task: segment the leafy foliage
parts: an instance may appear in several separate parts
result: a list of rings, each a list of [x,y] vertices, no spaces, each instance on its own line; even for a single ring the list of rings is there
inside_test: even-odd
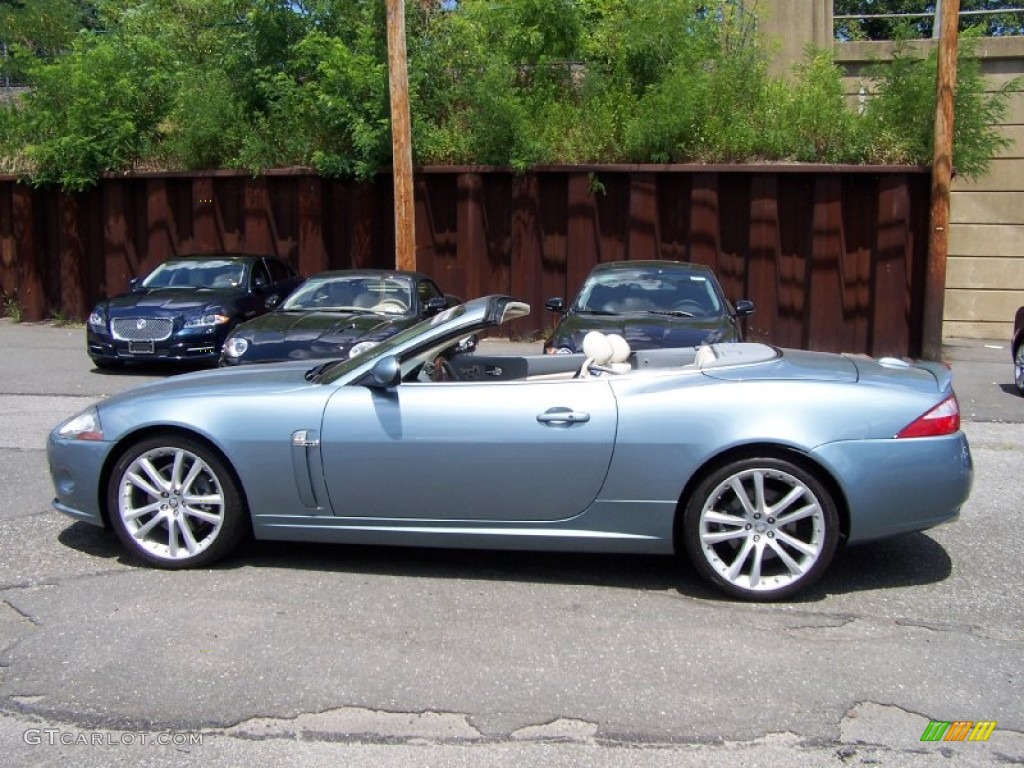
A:
[[[461,0],[406,3],[414,158],[419,164],[492,164],[524,169],[538,164],[612,162],[931,162],[935,58],[915,58],[903,48],[893,64],[879,65],[864,113],[851,110],[843,95],[841,73],[826,51],[811,51],[787,80],[770,76],[755,17],[737,0]],[[385,7],[381,0],[38,0],[70,14],[61,35],[24,34],[8,41],[9,63],[31,83],[31,92],[16,102],[0,104],[0,170],[19,172],[36,182],[83,188],[104,172],[137,168],[193,169],[211,167],[266,168],[291,165],[312,166],[324,175],[366,178],[391,162]],[[982,171],[1002,143],[991,127],[1005,107],[1008,91],[987,94],[967,46],[960,67],[955,151],[958,171],[968,176]],[[28,6],[2,4],[0,14],[25,13]]]
[[[890,40],[909,35],[918,38],[929,38],[933,36],[936,8],[940,4],[932,0],[834,0],[833,9],[836,17],[853,16],[859,18],[835,18],[835,33],[839,40]],[[960,31],[995,36],[1024,34],[1024,12],[999,12],[1008,7],[1021,8],[1020,3],[1008,3],[1004,0],[960,0]],[[994,13],[978,13],[992,10]]]

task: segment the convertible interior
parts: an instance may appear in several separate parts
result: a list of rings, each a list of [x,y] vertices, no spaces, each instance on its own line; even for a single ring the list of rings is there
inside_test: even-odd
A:
[[[698,347],[631,350],[622,336],[594,331],[587,334],[581,354],[546,354],[511,356],[503,355],[483,355],[476,352],[452,355],[445,360],[444,371],[436,380],[475,381],[550,380],[585,378],[594,375],[622,375],[650,370],[688,368],[697,371],[718,365],[757,362],[774,358],[779,354],[775,348],[760,344],[705,345]]]

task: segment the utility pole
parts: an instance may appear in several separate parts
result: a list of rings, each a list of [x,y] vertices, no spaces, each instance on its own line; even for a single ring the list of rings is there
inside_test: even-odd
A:
[[[937,23],[940,27],[938,50],[934,144],[932,171],[929,248],[923,312],[923,355],[926,359],[937,360],[941,359],[944,304],[949,235],[950,207],[950,191],[953,169],[952,160],[959,10],[961,0],[943,0],[937,8]]]
[[[405,27],[405,0],[386,0],[389,76],[393,161],[395,238],[396,253],[395,258],[396,269],[415,270],[416,265],[413,174],[412,165],[411,132]]]

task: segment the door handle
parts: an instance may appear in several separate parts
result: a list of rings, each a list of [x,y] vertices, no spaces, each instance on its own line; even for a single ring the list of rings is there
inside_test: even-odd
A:
[[[586,412],[576,411],[569,408],[552,408],[537,416],[536,418],[539,423],[546,424],[569,424],[584,423],[590,421],[590,414]]]

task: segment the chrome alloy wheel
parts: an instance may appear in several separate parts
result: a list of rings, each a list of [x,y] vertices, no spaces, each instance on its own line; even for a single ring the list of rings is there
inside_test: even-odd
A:
[[[730,593],[750,599],[771,599],[793,592],[814,580],[832,557],[836,541],[836,515],[831,500],[812,478],[786,463],[769,461],[736,464],[711,479],[715,484],[705,496],[697,517],[696,547],[712,578]]]
[[[181,447],[161,446],[147,450],[134,458],[121,474],[117,494],[117,513],[125,531],[136,547],[156,560],[184,561],[192,559],[206,550],[218,539],[225,521],[226,503],[221,481],[212,467],[196,454]]]

